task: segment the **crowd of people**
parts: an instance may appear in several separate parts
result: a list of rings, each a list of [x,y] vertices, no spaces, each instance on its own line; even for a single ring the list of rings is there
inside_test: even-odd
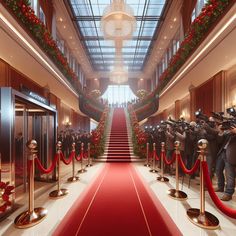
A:
[[[68,130],[63,130],[59,132],[58,137],[58,141],[61,141],[62,143],[62,153],[63,151],[64,155],[69,156],[70,153],[72,149],[72,143],[75,143],[75,149],[77,156],[81,151],[81,144],[84,143],[84,151],[87,151],[88,145],[88,144],[91,140],[91,135],[90,133],[86,131],[80,130],[77,132],[71,129],[66,129]]]
[[[111,108],[120,108],[118,107],[125,108],[129,106],[127,105],[134,104],[135,104],[141,101],[141,99],[139,98],[134,98],[136,99],[132,99],[131,101],[119,103],[118,102],[114,103],[110,103],[109,106]]]
[[[198,146],[197,144],[200,139],[206,139],[208,142],[208,146],[206,154],[206,159],[208,164],[208,168],[211,179],[215,174],[217,178],[217,186],[215,189],[216,192],[224,192],[221,198],[222,201],[227,201],[231,200],[234,193],[236,172],[236,135],[235,118],[227,118],[227,121],[222,121],[219,116],[217,117],[209,117],[204,116],[204,120],[201,116],[195,121],[188,123],[182,118],[177,121],[172,120],[162,121],[159,125],[153,126],[145,126],[145,130],[148,135],[148,142],[151,144],[156,143],[157,154],[160,155],[161,149],[161,142],[165,142],[166,154],[167,158],[170,160],[174,151],[174,141],[180,141],[180,151],[182,158],[189,170],[192,167],[198,157]],[[196,178],[193,174],[190,178]],[[223,123],[225,122],[231,123],[229,124]],[[221,112],[220,116],[223,117]]]

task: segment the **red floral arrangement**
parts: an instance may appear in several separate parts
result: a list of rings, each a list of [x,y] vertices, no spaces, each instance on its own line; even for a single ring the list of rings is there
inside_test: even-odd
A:
[[[15,188],[14,187],[9,185],[11,183],[7,182],[6,183],[4,182],[0,182],[0,212],[5,212],[8,206],[11,206],[10,196],[13,192],[11,191]]]

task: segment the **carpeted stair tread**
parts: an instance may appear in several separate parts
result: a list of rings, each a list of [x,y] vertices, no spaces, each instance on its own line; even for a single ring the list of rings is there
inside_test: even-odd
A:
[[[126,119],[124,109],[116,108],[113,113],[111,129],[109,137],[109,142],[106,143],[108,144],[107,151],[103,154],[107,154],[107,161],[112,161],[112,160],[116,162],[118,161],[122,162],[127,161],[127,162],[131,161],[130,156],[129,138],[126,123]]]

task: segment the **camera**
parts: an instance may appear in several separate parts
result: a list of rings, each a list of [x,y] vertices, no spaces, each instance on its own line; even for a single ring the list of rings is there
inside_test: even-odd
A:
[[[236,117],[236,111],[234,107],[229,107],[231,108],[227,108],[226,110],[228,114],[234,117]]]

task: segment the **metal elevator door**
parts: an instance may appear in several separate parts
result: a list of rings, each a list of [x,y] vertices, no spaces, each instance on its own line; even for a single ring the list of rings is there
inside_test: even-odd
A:
[[[27,156],[28,154],[26,146],[27,141],[34,138],[37,142],[38,157],[45,168],[48,167],[53,159],[53,156],[55,147],[55,113],[49,111],[45,109],[30,103],[23,101],[19,99],[15,99],[15,122],[14,136],[15,170],[15,187],[22,186],[26,191],[27,177]],[[53,174],[49,175],[44,175],[39,172],[37,168],[35,170],[35,179],[42,181],[47,181],[52,178]]]

